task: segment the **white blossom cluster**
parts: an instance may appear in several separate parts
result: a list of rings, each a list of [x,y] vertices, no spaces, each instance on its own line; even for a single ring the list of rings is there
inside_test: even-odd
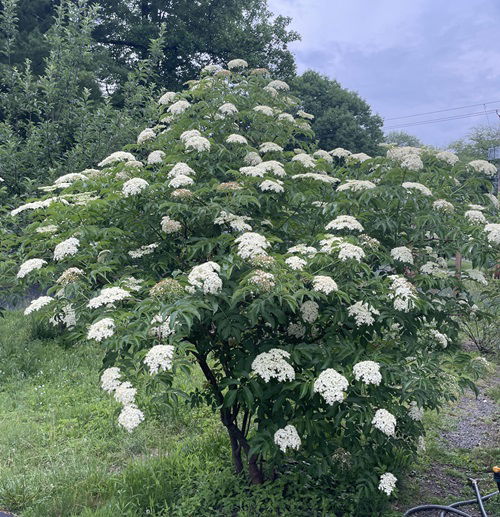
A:
[[[74,267],[70,267],[63,272],[56,281],[58,283],[62,285],[66,285],[77,280],[80,276],[84,274],[84,272],[79,268]]]
[[[316,163],[313,157],[305,153],[300,153],[292,157],[292,162],[297,162],[301,164],[304,168],[314,168],[316,167]]]
[[[311,246],[308,246],[304,244],[299,244],[297,245],[292,247],[287,250],[287,253],[291,254],[295,253],[303,255],[310,257],[314,257],[317,253],[317,249]]]
[[[413,256],[411,250],[404,246],[391,249],[390,253],[391,257],[398,261],[405,263],[412,264],[414,263]]]
[[[372,159],[370,158],[372,157],[365,153],[357,153],[349,155],[349,158],[355,161],[362,163],[367,160]]]
[[[157,102],[161,105],[165,105],[169,104],[173,102],[177,94],[178,93],[170,91],[163,94]]]
[[[161,221],[161,230],[167,234],[172,234],[178,232],[182,230],[182,224],[176,220],[172,219],[168,216],[164,216]]]
[[[186,150],[194,150],[200,152],[209,151],[211,147],[210,141],[206,138],[202,136],[193,136],[185,141],[185,146]]]
[[[424,165],[420,157],[416,154],[408,154],[400,163],[401,167],[413,171],[417,171],[423,169]]]
[[[151,128],[146,128],[138,135],[137,140],[137,144],[140,144],[148,140],[153,139],[157,136],[156,135],[155,131]]]
[[[243,136],[238,134],[230,134],[226,139],[226,143],[242,144],[244,145],[248,143],[247,139]]]
[[[343,184],[339,185],[336,190],[340,192],[343,191],[350,191],[355,192],[367,190],[375,188],[377,186],[373,182],[366,180],[348,180]]]
[[[375,414],[372,420],[372,425],[377,429],[389,436],[393,436],[395,434],[396,422],[396,418],[388,411],[384,409],[378,409]]]
[[[265,180],[261,183],[260,183],[259,187],[263,192],[268,191],[274,192],[276,193],[280,193],[284,192],[283,183],[279,180]]]
[[[218,274],[221,268],[216,262],[209,261],[192,268],[192,269],[188,276],[188,283],[195,289],[201,289],[206,294],[218,294],[222,288],[222,281]]]
[[[172,115],[179,115],[186,111],[190,106],[189,102],[183,99],[176,102],[170,105],[167,111],[169,113]]]
[[[225,211],[221,211],[217,218],[214,220],[214,224],[221,225],[228,224],[230,228],[234,231],[241,232],[247,232],[252,230],[252,227],[245,221],[251,220],[251,218],[247,216],[241,216],[230,213]]]
[[[113,318],[104,318],[90,325],[87,335],[87,339],[91,340],[92,339],[96,341],[100,342],[114,335],[115,329],[115,324]]]
[[[157,164],[162,162],[166,155],[166,153],[160,150],[155,150],[150,153],[147,158],[147,162],[150,166],[151,165]]]
[[[333,292],[338,290],[337,283],[329,276],[318,275],[313,277],[312,286],[314,291],[323,293],[327,295]]]
[[[169,187],[172,188],[176,189],[194,184],[194,180],[188,176],[180,174],[172,178],[168,184]]]
[[[116,401],[124,405],[130,405],[135,403],[135,398],[137,391],[130,382],[126,381],[121,383],[120,383],[114,391],[114,397]]]
[[[36,227],[36,232],[39,233],[54,233],[58,231],[58,226],[54,225],[49,225],[45,226],[41,226],[37,228]]]
[[[27,210],[35,210],[39,208],[45,208],[51,205],[52,203],[60,200],[60,198],[55,197],[49,198],[44,200],[31,202],[25,204],[18,207],[10,212],[12,216],[14,216]]]
[[[290,354],[284,350],[274,348],[260,354],[253,360],[251,367],[253,372],[262,378],[265,382],[269,382],[273,377],[279,381],[291,381],[295,379],[295,372],[293,368],[286,360],[290,358]]]
[[[259,152],[263,154],[271,152],[279,152],[283,151],[283,147],[273,142],[263,142],[259,147]]]
[[[430,331],[429,331],[432,336],[443,348],[447,347],[450,340],[448,336],[447,335],[442,333],[435,329],[430,329]]]
[[[481,271],[472,269],[467,271],[467,274],[470,279],[475,281],[484,285],[488,285],[488,282],[484,275]]]
[[[131,296],[129,292],[119,287],[113,287],[109,288],[103,288],[98,296],[90,299],[86,306],[89,308],[96,308],[100,307],[104,305],[109,306],[113,306],[115,302],[123,300]]]
[[[26,261],[21,265],[17,274],[17,278],[21,279],[28,275],[32,271],[40,269],[48,262],[43,259],[38,258],[34,258]]]
[[[247,68],[248,66],[248,62],[242,59],[232,59],[234,60],[230,60],[227,64],[228,70],[232,70],[236,68]]]
[[[481,211],[477,210],[469,210],[465,212],[465,218],[474,224],[483,224],[487,222],[487,221],[484,215]]]
[[[24,310],[24,315],[28,315],[32,313],[32,312],[36,312],[53,301],[53,298],[50,296],[41,296],[36,299],[32,301],[28,307]]]
[[[421,421],[423,417],[424,414],[424,410],[420,407],[419,407],[417,402],[416,401],[412,401],[408,410],[408,415],[412,420],[417,421]]]
[[[59,261],[66,257],[75,255],[78,251],[80,243],[79,239],[75,238],[76,237],[71,237],[60,243],[55,246],[54,253],[54,260]]]
[[[394,309],[404,312],[409,312],[414,306],[414,300],[417,299],[414,286],[403,277],[396,275],[392,275],[388,277],[391,281],[390,291],[388,297],[393,300]]]
[[[313,153],[313,157],[318,159],[322,159],[326,161],[328,163],[333,163],[333,159],[330,154],[326,151],[319,149],[321,150],[318,150]]]
[[[257,169],[261,170],[265,173],[269,172],[278,177],[283,177],[287,175],[283,166],[279,161],[275,160],[265,160],[256,165]]]
[[[492,243],[495,244],[500,244],[500,224],[496,223],[490,223],[485,225],[484,230],[488,234],[487,236],[487,240]]]
[[[287,113],[280,113],[278,116],[278,120],[287,122],[294,123],[295,121],[294,117],[291,114]]]
[[[314,115],[303,111],[304,110],[300,110],[297,112],[297,116],[298,116],[305,119],[312,120],[314,119]]]
[[[357,219],[351,216],[347,215],[340,215],[331,221],[325,226],[326,230],[345,230],[343,229],[354,231],[358,231],[362,232],[364,229]]]
[[[281,80],[271,80],[273,81],[269,82],[268,86],[274,88],[275,90],[282,91],[286,91],[290,90],[290,89],[289,85],[285,82]]]
[[[131,404],[129,405],[125,405],[119,415],[118,420],[119,424],[123,427],[129,432],[132,432],[140,423],[144,421],[144,413],[135,405]]]
[[[353,365],[353,371],[355,379],[359,381],[360,380],[366,384],[369,385],[369,384],[380,385],[382,380],[382,376],[380,372],[380,367],[379,363],[372,361],[362,361]]]
[[[290,257],[288,257],[285,261],[286,265],[290,267],[290,269],[295,270],[303,270],[307,262],[306,260],[300,257],[294,256]]]
[[[274,111],[271,107],[264,105],[258,105],[253,108],[253,111],[260,113],[267,116],[273,116],[274,112]]]
[[[414,182],[404,182],[401,186],[407,190],[416,190],[426,196],[432,196],[432,193],[430,189],[424,185],[420,183]]]
[[[445,212],[450,212],[454,211],[454,207],[453,204],[443,199],[439,199],[435,201],[434,201],[432,206],[434,210]]]
[[[100,379],[101,383],[101,388],[105,391],[109,393],[114,392],[121,383],[120,379],[121,375],[121,370],[117,367],[110,367],[105,370],[102,374]]]
[[[113,153],[107,157],[98,164],[99,167],[104,167],[111,164],[119,162],[136,161],[135,156],[130,153],[122,151],[118,151]]]
[[[147,188],[149,184],[146,180],[136,177],[137,178],[132,178],[125,182],[122,188],[122,193],[125,197],[129,197],[135,195],[137,195]]]
[[[156,374],[163,371],[170,370],[172,367],[175,348],[170,345],[155,345],[148,351],[144,359],[144,363],[149,367],[150,373],[152,375]]]
[[[59,313],[50,318],[49,322],[54,326],[61,324],[65,326],[66,328],[70,329],[75,327],[77,323],[76,313],[74,308],[71,304],[67,304],[69,305],[64,306]]]
[[[274,443],[280,448],[283,453],[286,453],[288,449],[298,450],[301,445],[301,440],[296,429],[293,425],[288,425],[283,428],[276,431],[274,435]]]
[[[300,309],[301,315],[303,320],[308,323],[312,323],[317,320],[319,313],[319,306],[315,301],[308,300],[301,304]]]
[[[450,165],[454,165],[459,161],[459,157],[455,154],[449,151],[441,151],[436,154],[436,158],[445,162]]]
[[[253,284],[260,288],[261,290],[265,291],[269,290],[275,286],[275,278],[273,274],[262,270],[256,270],[249,278],[249,283]]]
[[[325,174],[315,173],[305,173],[303,174],[297,174],[292,177],[295,179],[311,179],[325,183],[334,184],[332,183],[337,183],[340,181],[339,179]]]
[[[323,397],[327,404],[332,405],[336,402],[342,402],[345,396],[345,392],[349,385],[347,379],[342,375],[332,368],[329,368],[320,373],[313,386],[314,392],[318,393]]]
[[[474,160],[468,163],[470,168],[477,172],[481,173],[487,176],[492,178],[496,176],[497,172],[495,165],[485,160]]]
[[[498,197],[491,193],[486,193],[485,195],[494,206],[496,209],[500,209],[500,201]]]
[[[304,337],[306,332],[306,328],[303,324],[299,323],[294,323],[292,322],[288,325],[287,332],[288,335],[297,339],[300,339]]]
[[[253,166],[257,165],[262,162],[262,159],[259,154],[253,151],[249,151],[245,156],[243,160],[247,165]]]
[[[235,239],[235,242],[238,246],[238,255],[243,259],[250,259],[258,256],[267,255],[266,249],[270,247],[271,245],[265,236],[252,232],[246,232]]]
[[[157,247],[158,249],[159,243],[153,243],[148,245],[144,245],[139,248],[134,250],[130,250],[128,253],[131,258],[140,258],[147,255],[152,254]]]
[[[81,173],[71,173],[58,177],[54,182],[55,185],[59,185],[64,184],[64,185],[73,183],[80,180],[84,180],[88,179],[87,176]]]
[[[346,261],[350,259],[357,260],[359,263],[365,256],[365,252],[361,247],[354,245],[348,242],[340,242],[339,247],[339,251],[338,258],[342,261]]]
[[[378,489],[383,492],[389,497],[396,487],[397,478],[391,473],[387,472],[382,475],[379,482]]]
[[[228,116],[233,115],[238,113],[238,109],[237,108],[234,104],[230,103],[225,103],[219,107],[218,110],[219,113],[224,116]]]
[[[366,325],[372,325],[375,320],[374,315],[379,315],[380,313],[378,310],[374,309],[371,305],[366,302],[358,301],[353,305],[348,308],[348,314],[350,317],[354,317],[357,326]]]
[[[338,147],[329,152],[330,155],[335,157],[338,158],[348,158],[352,153],[344,148]]]
[[[161,314],[157,314],[152,318],[151,323],[152,326],[150,330],[150,334],[154,335],[157,339],[162,340],[175,333],[175,329],[171,325],[171,316],[162,316]]]

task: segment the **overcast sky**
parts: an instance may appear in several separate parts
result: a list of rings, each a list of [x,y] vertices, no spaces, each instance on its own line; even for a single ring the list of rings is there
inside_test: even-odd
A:
[[[345,87],[357,92],[385,119],[462,106],[497,101],[486,105],[486,110],[500,109],[500,0],[269,0],[271,11],[293,17],[292,27],[302,35],[302,41],[292,44],[300,72],[310,68],[337,80]],[[483,112],[481,116],[437,123],[400,128],[419,137],[427,144],[445,147],[449,142],[466,134],[471,127],[481,124],[499,127],[500,119],[495,113],[484,115],[484,106],[479,106],[405,119],[386,121],[386,126],[470,113]]]

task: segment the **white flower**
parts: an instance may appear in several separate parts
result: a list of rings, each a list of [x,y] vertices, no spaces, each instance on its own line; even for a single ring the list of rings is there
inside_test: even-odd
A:
[[[392,275],[388,277],[392,281],[390,287],[389,298],[394,300],[393,304],[395,309],[404,312],[409,312],[414,306],[414,300],[417,298],[415,294],[415,287],[403,277],[396,275]]]
[[[167,234],[170,234],[175,233],[182,230],[182,224],[179,222],[170,218],[169,216],[164,216],[161,221],[161,230]]]
[[[262,159],[257,152],[251,151],[246,154],[243,160],[248,165],[253,166],[257,165],[262,162]]]
[[[330,368],[323,371],[316,380],[313,387],[315,393],[319,393],[325,400],[327,404],[332,405],[336,402],[342,402],[345,396],[345,392],[348,388],[349,384],[346,378],[335,370]]]
[[[54,315],[49,321],[53,326],[57,326],[60,324],[64,325],[66,328],[71,329],[76,326],[77,320],[76,313],[72,305],[68,304],[68,305],[64,306],[59,313]]]
[[[110,337],[114,335],[115,328],[115,324],[113,318],[104,318],[90,325],[87,335],[87,339],[91,339],[95,340],[99,342]]]
[[[424,413],[423,409],[419,407],[416,401],[412,401],[411,403],[410,401],[410,407],[408,411],[408,414],[411,419],[415,421],[421,421],[423,417]]]
[[[142,246],[136,250],[132,250],[128,252],[129,256],[133,258],[139,258],[146,255],[152,254],[154,251],[159,245],[159,243],[153,243],[151,244]]]
[[[55,247],[54,252],[54,260],[59,261],[63,259],[68,256],[72,256],[76,254],[78,250],[80,243],[78,239],[74,237],[72,237],[60,243]]]
[[[179,138],[185,145],[186,141],[193,137],[200,136],[202,136],[199,130],[195,129],[190,129],[192,130],[187,130],[182,133],[181,134]]]
[[[495,244],[500,244],[500,224],[496,223],[490,223],[485,225],[484,230],[484,231],[488,233],[487,238],[488,241]]]
[[[323,293],[327,295],[333,292],[338,290],[337,284],[331,277],[327,276],[317,275],[319,276],[314,276],[312,283],[314,291]]]
[[[129,292],[119,287],[113,287],[109,288],[105,288],[101,289],[100,295],[89,300],[87,304],[87,308],[96,308],[100,307],[104,305],[113,305],[115,302],[123,300],[131,296]]]
[[[282,120],[293,123],[295,120],[293,116],[291,114],[287,113],[282,113],[278,115],[278,120]]]
[[[56,197],[52,197],[44,200],[32,202],[22,205],[15,209],[11,211],[11,215],[14,216],[26,210],[35,210],[41,208],[45,208],[51,205],[53,202],[60,201],[65,202],[60,198]],[[66,201],[65,204],[69,204]]]
[[[178,163],[174,165],[167,175],[168,178],[171,178],[179,176],[188,176],[195,175],[195,172],[190,166],[183,162],[178,162]]]
[[[148,155],[147,159],[147,163],[151,165],[155,164],[160,163],[162,162],[166,155],[163,151],[159,150],[155,150]]]
[[[211,146],[209,140],[204,137],[200,136],[194,136],[185,141],[185,146],[186,150],[195,150],[199,152],[209,151]]]
[[[230,134],[226,139],[226,143],[230,143],[246,145],[248,143],[247,139],[243,136],[238,134]]]
[[[269,290],[275,286],[275,278],[273,274],[266,272],[262,270],[256,270],[249,279],[248,281],[253,284],[257,286],[261,289],[265,291]]]
[[[469,210],[465,212],[465,216],[471,223],[476,224],[483,224],[487,222],[486,218],[485,217],[480,210]]]
[[[100,379],[101,383],[101,386],[103,390],[109,393],[114,392],[121,383],[120,379],[121,375],[121,370],[117,367],[110,367],[105,370],[102,374]]]
[[[447,163],[452,166],[459,161],[459,157],[455,154],[449,151],[441,151],[436,154],[436,158],[446,162]]]
[[[365,384],[370,385],[368,384],[380,385],[382,378],[380,371],[380,367],[379,363],[372,361],[362,361],[353,365],[353,370],[354,376],[357,381],[362,380]]]
[[[474,171],[485,174],[488,177],[492,178],[496,176],[497,172],[497,168],[491,163],[487,161],[483,160],[473,160],[468,164]]]
[[[302,110],[300,110],[297,112],[297,116],[298,116],[305,119],[312,120],[314,119],[314,115],[312,114],[307,113]]]
[[[170,91],[163,94],[158,101],[159,104],[162,105],[170,104],[174,100],[177,93],[175,92]]]
[[[148,366],[150,370],[150,374],[153,375],[159,372],[169,370],[172,368],[173,358],[175,348],[170,345],[156,345],[151,348],[147,353],[144,359],[144,363]]]
[[[237,108],[234,104],[230,103],[226,103],[222,105],[221,105],[218,110],[220,114],[221,114],[225,116],[233,115],[239,112]]]
[[[392,437],[395,433],[396,422],[396,418],[391,413],[384,409],[378,409],[375,414],[372,420],[372,425],[377,429],[381,431],[385,434]]]
[[[371,305],[366,302],[358,301],[353,305],[348,308],[348,314],[350,317],[354,317],[357,326],[366,325],[372,325],[375,320],[373,315],[378,315],[380,314],[378,310],[374,309]]]
[[[317,253],[317,249],[311,246],[308,246],[304,244],[299,244],[297,245],[292,247],[287,250],[287,253],[291,254],[295,253],[305,255],[309,257],[314,257]]]
[[[214,224],[220,225],[227,224],[231,227],[232,230],[240,232],[243,231],[251,231],[252,227],[245,221],[251,220],[251,218],[247,216],[239,216],[225,211],[221,211],[218,217],[214,220]]]
[[[273,80],[266,86],[268,86],[275,89],[276,90],[287,91],[291,88],[289,86],[286,82],[279,80]]]
[[[272,108],[268,106],[262,105],[258,105],[253,108],[253,111],[264,114],[264,115],[269,116],[273,116],[274,112]]]
[[[201,73],[213,74],[221,70],[221,66],[216,64],[210,64],[203,67]]]
[[[157,314],[152,318],[151,323],[152,326],[149,332],[158,339],[163,340],[167,338],[175,333],[175,328],[173,328],[171,324],[171,320],[170,316],[162,316],[161,314]]]
[[[287,334],[292,337],[295,337],[296,339],[300,339],[304,336],[306,332],[306,328],[303,324],[299,323],[290,323],[287,329]]]
[[[133,387],[131,383],[127,381],[127,382],[120,383],[114,391],[114,397],[116,401],[121,403],[124,405],[129,405],[135,403],[135,397],[137,390]]]
[[[54,225],[46,225],[48,226],[43,226],[36,228],[36,233],[54,233],[58,231],[58,226]]]
[[[32,312],[36,312],[53,301],[53,298],[50,296],[40,296],[40,297],[32,301],[28,307],[24,310],[24,315],[28,315],[32,313]]]
[[[279,152],[283,151],[283,147],[273,142],[264,142],[259,146],[259,150],[262,154],[270,152]]]
[[[268,85],[264,87],[263,90],[269,93],[272,97],[276,97],[278,95],[278,91],[274,88]]]
[[[153,139],[157,136],[154,130],[150,128],[146,128],[138,135],[137,140],[137,144],[140,144],[148,140]]]
[[[296,162],[301,163],[303,167],[308,168],[314,168],[316,167],[316,163],[313,157],[305,153],[300,153],[292,157],[292,162]]]
[[[247,232],[235,239],[235,243],[238,244],[238,254],[241,258],[246,259],[253,258],[257,256],[267,255],[266,249],[270,247],[271,245],[267,239],[262,235],[252,232]]]
[[[439,211],[447,212],[451,212],[455,210],[453,204],[443,199],[439,199],[433,202],[433,209]]]
[[[354,231],[358,231],[362,232],[364,229],[357,219],[351,216],[347,215],[340,215],[333,220],[328,223],[325,228],[327,230],[341,230],[345,229]]]
[[[497,195],[496,197],[495,195],[490,193],[486,193],[485,196],[489,199],[496,209],[499,209],[500,207],[500,202]]]
[[[220,267],[217,263],[209,261],[194,267],[192,269],[188,276],[188,281],[193,288],[198,288],[203,290],[204,294],[218,294],[222,288],[222,281],[218,275],[220,271]]]
[[[468,277],[473,280],[484,285],[488,285],[488,282],[484,275],[481,271],[472,269],[467,272],[468,273]]]
[[[396,485],[397,479],[393,474],[388,472],[382,475],[379,482],[378,489],[383,492],[389,497],[394,490]]]
[[[448,275],[448,271],[444,269],[437,263],[432,261],[428,261],[420,267],[420,271],[423,275],[424,274],[439,276]]]
[[[171,179],[169,183],[168,182],[168,187],[177,189],[177,188],[194,184],[194,180],[188,176],[181,174],[179,174]]]
[[[361,162],[361,163],[369,159],[371,159],[371,156],[370,156],[365,153],[354,153],[356,154],[351,154],[349,157],[350,159]]]
[[[345,261],[349,259],[353,259],[359,262],[365,257],[365,251],[360,247],[347,242],[341,242],[339,245],[340,252],[339,250],[338,258],[342,261]]]
[[[295,179],[311,179],[322,182],[331,184],[334,183],[338,183],[340,180],[337,178],[329,176],[325,174],[315,173],[306,173],[302,174],[296,174],[292,177]]]
[[[149,186],[149,184],[145,179],[135,177],[125,182],[122,188],[122,194],[126,197],[128,197],[139,194],[141,192]]]
[[[123,407],[118,419],[119,424],[125,428],[128,432],[132,432],[140,423],[144,421],[144,414],[134,405],[127,405]]]
[[[244,166],[239,169],[240,173],[247,176],[254,177],[263,177],[265,172],[265,171],[260,168],[257,166]]]
[[[285,258],[285,263],[293,270],[303,270],[304,266],[307,264],[306,260],[296,256],[293,256],[286,259]]]
[[[312,323],[317,320],[319,312],[319,305],[315,302],[310,300],[303,303],[300,307],[301,315],[303,320],[308,323]]]
[[[257,164],[256,168],[265,172],[269,172],[275,175],[275,176],[282,177],[286,176],[286,173],[284,169],[282,164],[278,161],[274,160],[269,160],[265,161],[260,162],[262,163]]]
[[[450,340],[448,336],[447,335],[440,332],[435,329],[430,329],[430,333],[433,337],[443,348],[447,347]]]
[[[352,153],[344,148],[338,147],[329,152],[330,155],[339,158],[345,158],[350,157]]]
[[[421,155],[422,149],[417,147],[405,146],[397,146],[395,147],[391,147],[387,150],[386,157],[400,162],[404,160],[407,156],[412,155]]]
[[[398,247],[391,249],[390,253],[391,257],[398,261],[406,263],[413,264],[414,262],[412,253],[410,249],[404,246],[400,246],[402,247]]]
[[[432,196],[432,194],[431,190],[424,185],[420,183],[412,182],[403,182],[402,187],[408,190],[417,190],[426,196]]]
[[[420,157],[416,154],[408,154],[401,162],[400,164],[402,168],[405,168],[412,171],[417,171],[423,169],[424,166],[422,161]]]
[[[107,157],[98,164],[99,167],[103,167],[112,163],[119,162],[136,160],[134,156],[130,153],[121,151],[118,151],[113,153]]]
[[[81,269],[74,267],[70,267],[64,271],[56,281],[58,283],[64,285],[66,285],[72,282],[77,280],[79,276],[83,275],[84,273]]]
[[[264,192],[269,191],[277,193],[281,193],[285,191],[282,185],[282,182],[278,180],[275,181],[271,180],[265,180],[259,185],[260,189]]]
[[[170,106],[167,111],[171,114],[174,115],[182,114],[185,111],[190,107],[190,103],[188,101],[184,100],[179,100]]]
[[[55,186],[56,185],[65,184],[70,184],[75,182],[75,181],[88,179],[87,176],[81,173],[70,173],[65,175],[61,176],[54,181]]]
[[[17,278],[23,278],[31,272],[35,270],[41,269],[48,262],[43,259],[34,258],[26,261],[21,265],[19,270],[17,274]]]
[[[280,448],[283,453],[286,453],[288,448],[296,450],[300,448],[301,444],[301,440],[297,432],[296,428],[292,425],[288,425],[283,428],[276,431],[274,435],[274,443]]]
[[[251,367],[253,372],[262,378],[265,382],[269,382],[273,377],[279,381],[291,381],[295,379],[295,372],[293,368],[285,359],[290,358],[290,354],[284,350],[278,349],[272,349],[267,352],[259,354],[253,361]]]
[[[321,150],[318,150],[313,153],[313,157],[317,158],[318,159],[322,159],[326,161],[328,163],[333,163],[333,159],[328,152],[320,149]]]
[[[340,192],[341,191],[351,191],[356,192],[375,188],[377,186],[373,182],[366,180],[348,180],[343,184],[338,186],[336,190]]]
[[[247,68],[248,64],[245,60],[241,59],[232,59],[234,60],[230,60],[227,64],[228,69],[231,70],[235,68]]]

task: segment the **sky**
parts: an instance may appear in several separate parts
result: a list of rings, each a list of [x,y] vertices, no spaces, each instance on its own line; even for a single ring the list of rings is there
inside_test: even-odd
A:
[[[384,129],[388,131],[393,126],[440,118],[481,112],[479,116],[435,123],[393,128],[416,135],[426,144],[445,148],[450,142],[466,135],[473,126],[481,125],[500,126],[500,118],[495,112],[485,115],[484,111],[500,110],[500,0],[269,0],[270,9],[275,13],[292,17],[291,28],[300,33],[303,39],[290,45],[296,59],[299,73],[308,69],[312,69],[339,81],[343,87],[355,91],[371,105],[374,112],[387,119],[464,106],[479,105],[451,111],[395,120],[386,120]]]

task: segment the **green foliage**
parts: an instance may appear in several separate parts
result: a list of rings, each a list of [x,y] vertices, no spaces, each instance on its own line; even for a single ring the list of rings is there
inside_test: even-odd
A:
[[[338,147],[343,147],[355,153],[362,152],[372,155],[378,152],[377,144],[383,140],[382,125],[382,119],[377,115],[372,114],[370,106],[356,93],[345,89],[335,80],[331,80],[313,71],[309,70],[294,79],[291,84],[293,91],[300,99],[305,111],[316,116],[312,125],[320,148],[329,150]]]
[[[479,159],[488,160],[488,149],[499,145],[500,139],[500,129],[497,127],[492,128],[491,126],[477,126],[470,131],[466,138],[463,138],[450,143],[448,147],[452,150],[463,160],[474,160]]]
[[[384,142],[391,144],[395,144],[398,146],[405,146],[420,147],[424,145],[419,138],[404,131],[391,131],[384,135]]]

